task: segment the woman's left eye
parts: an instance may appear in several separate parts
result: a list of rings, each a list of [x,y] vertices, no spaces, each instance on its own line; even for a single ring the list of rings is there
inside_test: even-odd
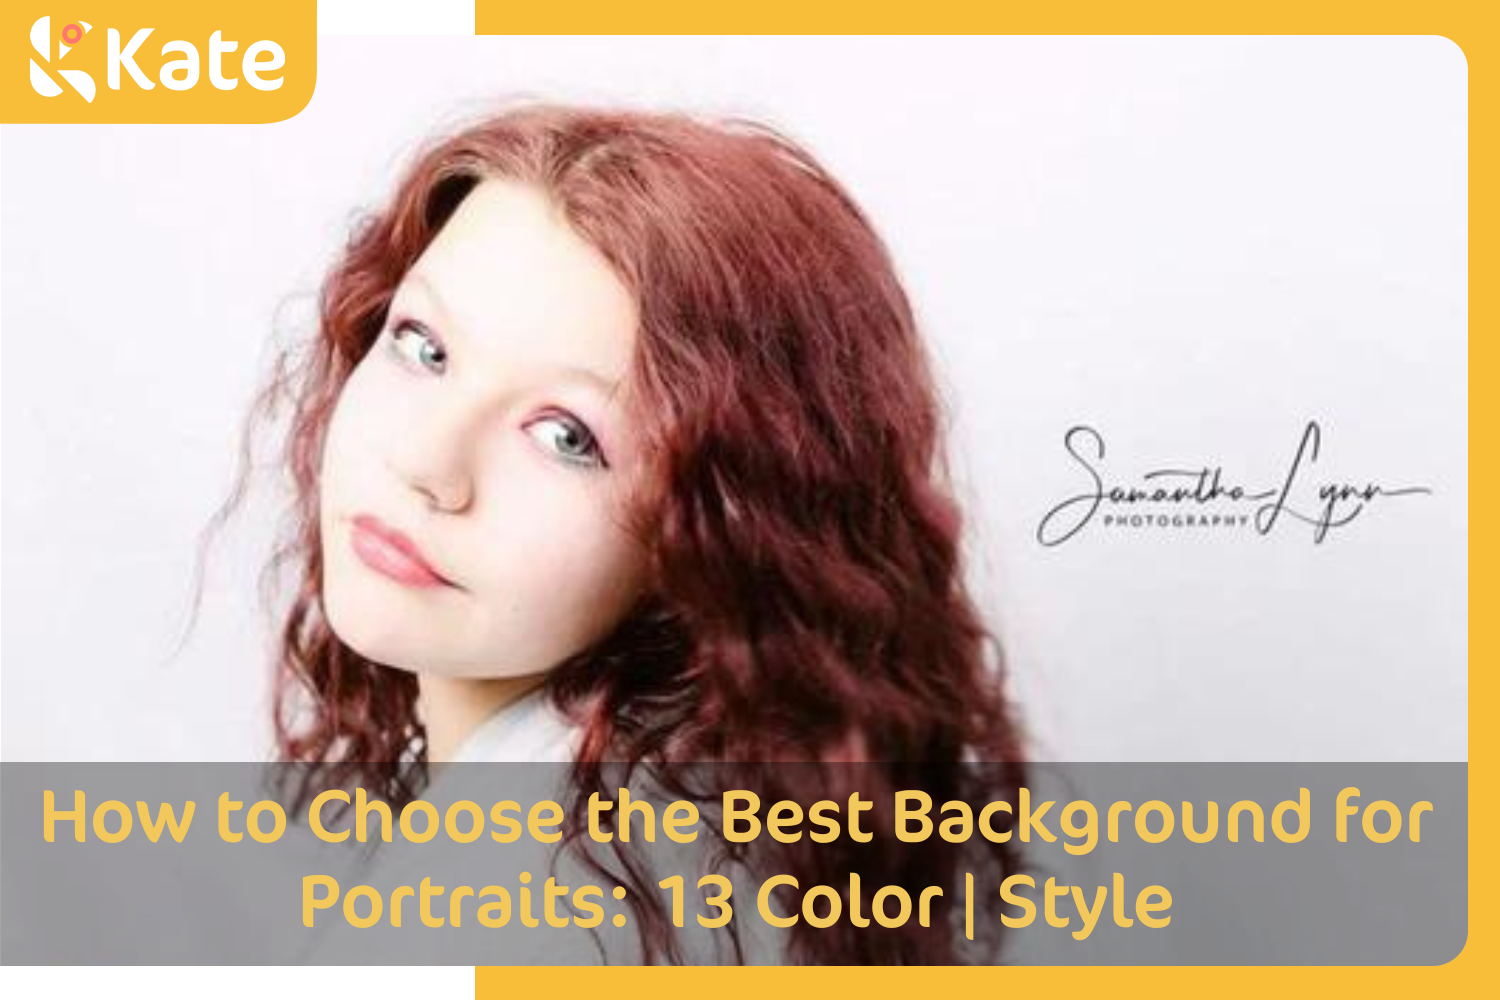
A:
[[[596,438],[584,424],[572,417],[560,415],[554,415],[537,420],[526,428],[527,432],[567,462],[587,467],[604,468],[608,467]]]
[[[401,320],[391,326],[389,332],[392,348],[404,361],[440,374],[446,369],[446,349],[432,334],[419,324],[408,320]]]

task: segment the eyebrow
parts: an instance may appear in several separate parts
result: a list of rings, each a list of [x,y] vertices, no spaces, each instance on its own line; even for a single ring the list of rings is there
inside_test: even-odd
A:
[[[561,364],[547,365],[549,370],[571,381],[590,383],[604,392],[606,396],[612,398],[621,386],[621,380],[612,379],[595,369],[585,366]],[[460,341],[467,339],[460,326],[454,322],[453,317],[435,283],[419,270],[414,268],[405,276],[422,288],[423,293],[445,320],[445,328],[454,332]]]

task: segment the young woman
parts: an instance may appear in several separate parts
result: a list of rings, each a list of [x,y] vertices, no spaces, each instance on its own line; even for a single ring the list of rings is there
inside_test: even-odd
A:
[[[293,529],[277,558],[300,578],[279,643],[276,728],[282,759],[306,764],[303,791],[358,783],[399,803],[419,794],[445,761],[570,760],[569,843],[575,846],[591,792],[614,798],[613,767],[646,767],[665,788],[699,795],[711,819],[713,796],[734,786],[807,804],[861,789],[882,815],[894,790],[924,788],[936,802],[1011,799],[1023,776],[1019,731],[1003,694],[1003,660],[961,578],[961,517],[948,488],[942,412],[912,310],[881,239],[848,193],[797,142],[749,120],[532,103],[511,106],[430,145],[408,169],[391,198],[354,234],[323,285],[318,335],[300,364],[281,366],[261,405],[292,404],[286,454],[296,498]],[[1011,846],[983,839],[904,846],[887,833],[873,842],[720,845],[728,862],[842,887],[856,870],[868,885],[951,886],[988,871],[976,945],[995,942],[998,880],[1018,865]],[[814,928],[805,920],[785,934],[785,962],[953,962],[972,957],[949,891],[929,925]],[[646,961],[683,958],[654,891],[630,893]]]

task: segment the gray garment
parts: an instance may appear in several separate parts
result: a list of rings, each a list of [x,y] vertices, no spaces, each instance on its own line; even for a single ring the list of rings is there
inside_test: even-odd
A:
[[[568,762],[573,760],[581,730],[560,714],[552,704],[543,687],[538,688],[500,709],[477,727],[465,740],[454,755],[454,762]]]

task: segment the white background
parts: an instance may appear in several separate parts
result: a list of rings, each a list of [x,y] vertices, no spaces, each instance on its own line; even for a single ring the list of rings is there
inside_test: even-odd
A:
[[[186,605],[196,533],[230,482],[238,425],[276,337],[305,336],[312,293],[357,211],[384,196],[418,139],[506,93],[756,114],[805,141],[862,201],[893,248],[939,362],[956,423],[955,449],[972,524],[973,582],[1007,648],[1037,757],[1074,760],[1466,760],[1467,590],[1466,60],[1442,37],[1340,38],[321,38],[316,96],[297,118],[269,126],[5,126],[3,152],[3,747],[3,759],[256,759],[268,753],[268,627],[255,607],[255,578],[274,510],[262,495],[214,553],[203,615],[188,647],[170,659]],[[1111,470],[1130,480],[1149,467],[1215,464],[1246,485],[1277,486],[1308,418],[1323,424],[1324,451],[1310,478],[1431,486],[1433,495],[1380,501],[1318,546],[1306,526],[1285,523],[1272,533],[1089,530],[1057,549],[1035,542],[1039,517],[1083,483],[1061,446],[1067,427],[1089,422],[1106,436]]]

